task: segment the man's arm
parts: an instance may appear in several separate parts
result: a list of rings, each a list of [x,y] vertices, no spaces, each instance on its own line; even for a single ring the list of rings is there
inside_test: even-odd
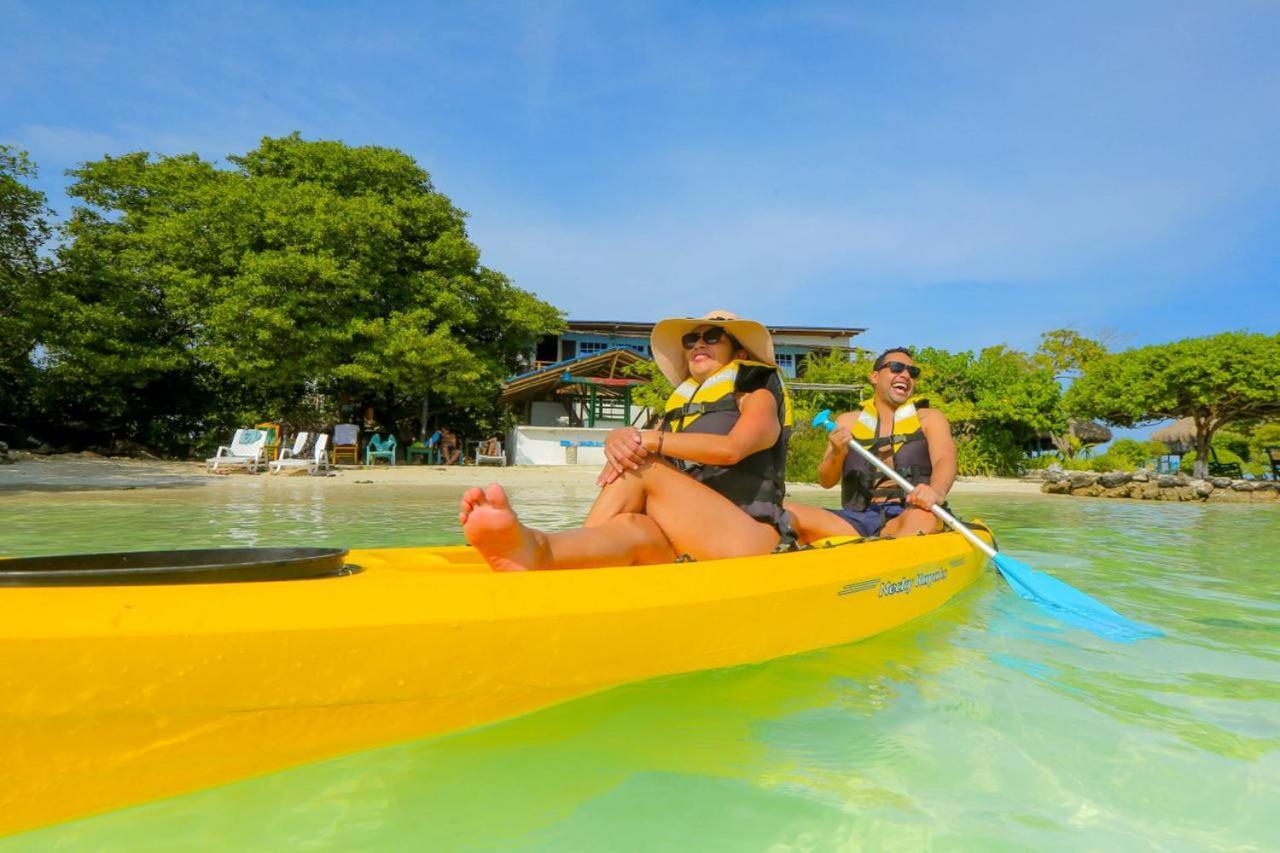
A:
[[[930,484],[917,486],[908,497],[908,503],[930,511],[933,505],[944,502],[955,480],[957,472],[956,449],[948,421],[942,413],[934,409],[923,409],[920,413],[921,428],[928,443],[932,470]]]

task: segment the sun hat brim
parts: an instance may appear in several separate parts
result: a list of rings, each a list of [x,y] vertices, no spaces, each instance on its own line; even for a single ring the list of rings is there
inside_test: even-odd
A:
[[[755,321],[743,319],[729,311],[717,310],[698,318],[689,317],[664,319],[655,324],[651,337],[650,345],[654,360],[666,378],[674,385],[678,385],[690,376],[682,340],[683,335],[702,325],[721,326],[736,339],[752,360],[776,366],[772,337],[765,326]]]

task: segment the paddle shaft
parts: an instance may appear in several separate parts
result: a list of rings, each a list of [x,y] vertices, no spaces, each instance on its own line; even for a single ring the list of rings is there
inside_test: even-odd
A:
[[[959,533],[973,545],[993,560],[996,556],[995,550],[939,505],[935,504],[930,510],[949,527]],[[859,454],[909,494],[915,487],[897,472],[856,440],[850,440],[849,448]],[[835,424],[828,419],[828,430],[835,429]]]

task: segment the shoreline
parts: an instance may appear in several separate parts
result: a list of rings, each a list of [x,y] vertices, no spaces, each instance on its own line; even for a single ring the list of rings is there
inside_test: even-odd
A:
[[[270,482],[283,489],[337,488],[368,485],[394,487],[459,489],[492,481],[517,487],[556,486],[592,486],[599,470],[596,466],[426,466],[421,464],[372,467],[346,466],[335,469],[327,476],[314,477],[298,472],[282,475],[237,473],[217,474],[207,473],[203,462],[101,457],[95,454],[64,454],[55,456],[25,458],[0,467],[0,498],[36,493],[111,492],[144,489],[172,489],[236,488],[235,484]],[[1040,482],[1010,478],[959,477],[951,495],[981,494],[1040,495]],[[788,492],[797,495],[839,494],[833,489],[828,491],[812,483],[788,483]]]

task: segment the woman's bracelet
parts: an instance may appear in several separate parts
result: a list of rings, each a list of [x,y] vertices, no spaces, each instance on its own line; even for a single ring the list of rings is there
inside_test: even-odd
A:
[[[661,457],[663,455],[662,451],[664,438],[665,436],[665,431],[659,431],[659,437],[657,446],[656,451],[657,455]]]

